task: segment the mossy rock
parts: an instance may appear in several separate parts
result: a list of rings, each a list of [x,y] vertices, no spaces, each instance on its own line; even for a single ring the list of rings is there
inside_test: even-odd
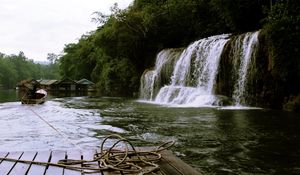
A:
[[[288,99],[286,103],[283,104],[283,109],[289,111],[291,111],[300,112],[300,94],[296,95],[298,96],[292,96]]]

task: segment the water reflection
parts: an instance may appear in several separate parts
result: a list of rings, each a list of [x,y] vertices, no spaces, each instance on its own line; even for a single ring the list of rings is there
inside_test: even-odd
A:
[[[7,102],[13,102],[18,101],[18,91],[14,90],[5,90],[0,88],[0,103]]]
[[[221,140],[221,145],[216,153],[214,157],[221,164],[213,170],[219,173],[242,174],[246,173],[251,174],[295,174],[299,173],[300,153],[299,123],[299,119],[295,118],[295,114],[278,111],[250,110],[252,111],[224,111],[219,115],[217,124]]]

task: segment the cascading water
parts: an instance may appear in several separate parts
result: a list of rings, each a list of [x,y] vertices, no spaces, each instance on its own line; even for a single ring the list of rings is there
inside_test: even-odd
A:
[[[198,106],[211,105],[216,102],[216,98],[213,94],[213,86],[217,72],[220,56],[222,52],[224,46],[228,40],[229,35],[219,35],[197,41],[191,44],[188,48],[184,50],[176,64],[172,77],[171,85],[163,87],[159,92],[155,100],[156,103],[185,105],[190,106]]]
[[[146,70],[143,75],[141,79],[140,86],[140,98],[145,100],[148,99],[148,100],[152,100],[153,94],[155,72],[154,70]]]
[[[191,44],[185,50],[180,51],[172,49],[164,50],[158,54],[154,70],[145,71],[141,79],[140,97],[145,100],[149,100],[156,103],[161,104],[176,105],[192,107],[223,105],[226,103],[231,104],[232,98],[236,106],[244,105],[247,94],[247,76],[251,65],[255,56],[255,52],[258,45],[258,32],[253,33],[247,33],[239,36],[231,37],[227,34],[219,35],[199,40]],[[216,82],[220,65],[220,61],[222,53],[228,55],[222,59],[223,75],[231,78],[222,79],[221,75]],[[215,95],[215,88],[228,87],[225,93],[220,88]],[[229,94],[229,97],[223,96],[223,94]],[[223,86],[227,84],[233,84],[229,86]],[[227,52],[225,52],[225,45]],[[167,80],[165,77],[169,77]]]
[[[237,38],[235,48],[232,50],[236,51],[234,53],[235,67],[238,68],[237,75],[237,79],[234,88],[233,95],[233,99],[235,103],[236,106],[240,106],[245,104],[245,98],[247,95],[246,89],[247,83],[247,78],[249,67],[250,66],[252,61],[255,57],[258,44],[258,36],[259,32],[257,31],[258,32],[250,33],[250,32],[243,35],[241,35]]]
[[[153,70],[146,70],[143,75],[141,79],[140,93],[140,97],[145,100],[153,100],[157,94],[162,85],[170,83],[171,82],[165,82],[168,80],[162,80],[167,78],[168,76],[168,78],[172,75],[167,75],[172,73],[174,65],[178,58],[182,50],[180,49],[165,49],[160,52],[157,56],[155,66]]]

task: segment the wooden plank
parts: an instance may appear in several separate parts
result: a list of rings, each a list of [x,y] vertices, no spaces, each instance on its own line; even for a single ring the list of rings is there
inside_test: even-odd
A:
[[[10,172],[17,162],[13,161],[7,161],[3,160],[0,165],[0,175],[6,175]],[[23,152],[11,152],[5,157],[8,158],[15,159],[19,159],[21,157],[22,153]]]
[[[23,174],[25,175],[29,168],[31,164],[29,163],[24,163],[18,162],[14,167],[10,173],[8,174],[11,175],[23,175]],[[20,160],[27,160],[32,161],[36,155],[36,152],[24,152],[21,157]]]
[[[88,150],[90,151],[85,151],[83,154],[83,160],[93,160],[94,156],[94,155],[96,152],[96,150]],[[98,172],[100,173],[82,173],[85,175],[102,175],[102,173]],[[95,167],[99,167],[99,163],[97,162],[93,162],[91,163],[95,165]]]
[[[79,150],[70,150],[68,151],[67,152],[67,159],[80,160],[82,160],[81,151]],[[67,169],[65,169],[64,174],[65,175],[81,175],[81,173],[82,172],[73,170]],[[73,166],[77,166],[81,167],[81,165],[75,165]]]
[[[58,163],[58,161],[66,158],[66,153],[65,151],[55,150],[56,151],[52,151],[51,156],[50,162],[53,163]],[[47,170],[46,169],[46,174],[44,175],[63,175],[64,169],[64,168],[53,166],[49,166]]]
[[[47,166],[32,164],[30,167],[29,171],[28,171],[27,175],[43,175],[45,173],[46,167]],[[49,161],[51,152],[49,151],[39,151],[34,159],[34,161],[43,162],[47,162]]]
[[[158,171],[154,173],[151,174],[158,175],[167,175],[163,173],[165,172],[163,172],[159,170],[160,171]]]
[[[5,158],[8,154],[8,152],[0,152],[0,158],[1,158]],[[0,165],[3,160],[1,159],[0,161]]]
[[[163,174],[168,174],[177,175],[175,174],[182,175],[201,175],[201,173],[197,171],[187,164],[180,159],[174,156],[171,152],[172,151],[165,150],[161,152],[162,154],[162,160],[158,163],[160,166],[161,171],[165,173]]]

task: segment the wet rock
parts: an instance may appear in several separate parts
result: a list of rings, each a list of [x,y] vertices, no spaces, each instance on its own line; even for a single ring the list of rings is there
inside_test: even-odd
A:
[[[215,106],[228,106],[233,105],[233,101],[232,98],[226,97],[228,96],[221,95],[217,95],[216,98],[217,100],[212,104]]]

